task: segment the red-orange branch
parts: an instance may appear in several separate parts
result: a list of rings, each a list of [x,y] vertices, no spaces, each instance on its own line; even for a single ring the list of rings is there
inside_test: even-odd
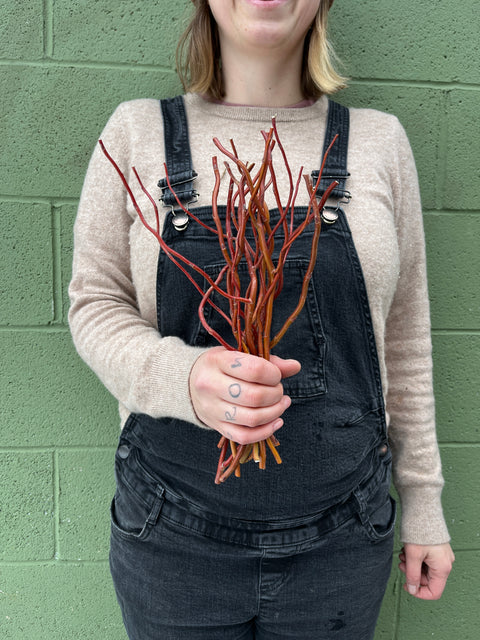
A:
[[[228,150],[214,137],[213,142],[238,171],[239,177],[235,176],[228,162],[224,162],[229,179],[225,218],[220,217],[219,198],[221,179],[216,156],[212,160],[215,182],[212,194],[212,216],[215,227],[210,227],[200,220],[180,201],[171,184],[165,167],[167,185],[174,194],[178,205],[191,219],[215,234],[225,263],[215,281],[203,269],[168,246],[162,238],[160,228],[160,219],[156,202],[144,186],[134,167],[133,171],[142,190],[149,199],[155,213],[155,227],[147,222],[123,173],[100,141],[100,146],[120,177],[142,223],[157,239],[163,251],[186,275],[201,295],[198,311],[203,326],[217,341],[229,350],[233,349],[221,335],[209,325],[204,314],[206,304],[223,317],[231,328],[238,350],[269,359],[271,350],[280,340],[299,314],[305,303],[307,292],[316,262],[321,226],[321,212],[330,194],[338,183],[333,182],[317,203],[316,192],[323,172],[327,155],[337,138],[333,140],[324,156],[317,183],[313,186],[309,177],[304,176],[309,198],[309,205],[304,219],[294,227],[294,210],[303,171],[301,169],[295,182],[273,117],[269,132],[262,132],[264,143],[263,159],[258,171],[252,176],[254,165],[243,163],[239,158],[234,142],[230,140],[232,151]],[[271,328],[275,301],[282,289],[284,280],[283,271],[290,248],[312,222],[314,226],[308,266],[305,273],[297,304],[278,333],[272,339]],[[266,467],[267,445],[278,465],[282,462],[277,450],[278,442],[275,436],[251,445],[239,445],[222,436],[218,444],[220,452],[215,478],[215,483],[220,484],[233,474],[240,477],[240,465],[254,459],[262,470]],[[289,186],[287,202],[282,206],[273,159],[274,146],[278,146],[288,176]],[[279,212],[279,217],[272,229],[266,197],[271,189]],[[228,313],[210,299],[214,290],[228,302]],[[186,268],[197,272],[208,284],[206,293]],[[247,265],[248,281],[243,290],[239,270],[242,264]],[[229,446],[232,454],[227,457]]]

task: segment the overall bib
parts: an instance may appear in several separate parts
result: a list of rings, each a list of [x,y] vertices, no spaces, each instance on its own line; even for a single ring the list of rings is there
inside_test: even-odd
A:
[[[340,207],[331,207],[322,225],[317,260],[304,308],[272,353],[301,360],[301,373],[281,382],[292,401],[279,434],[282,466],[267,456],[267,470],[261,471],[251,462],[242,466],[242,479],[230,478],[222,485],[214,484],[220,434],[173,418],[155,419],[146,415],[131,415],[123,429],[116,455],[117,490],[112,505],[111,570],[130,639],[206,638],[286,638],[358,640],[371,639],[391,564],[395,505],[389,494],[391,458],[388,446],[380,372],[365,283],[345,213]],[[205,331],[198,318],[199,295],[178,268],[160,250],[157,278],[157,324],[161,336],[176,335],[190,345],[215,346],[217,342]],[[189,202],[195,194],[186,116],[182,98],[160,101],[164,124],[166,157],[171,183],[182,201]],[[173,210],[166,218],[162,235],[166,243],[216,277],[224,263],[217,237],[193,221],[185,224]],[[310,254],[313,228],[307,228],[292,246],[286,262],[284,286],[274,308],[273,332],[280,328],[295,307]],[[340,182],[332,196],[340,199],[346,195],[349,110],[330,101],[324,151],[337,131],[340,135],[329,156],[318,194],[335,178]],[[229,327],[219,314],[207,307],[207,320],[229,343],[234,344]],[[196,207],[195,215],[209,225],[212,221],[211,207]],[[173,195],[163,179],[163,203],[174,205]],[[306,207],[295,209],[295,227],[305,217]],[[225,300],[214,294],[214,302],[226,308]],[[271,210],[272,228],[279,214]]]

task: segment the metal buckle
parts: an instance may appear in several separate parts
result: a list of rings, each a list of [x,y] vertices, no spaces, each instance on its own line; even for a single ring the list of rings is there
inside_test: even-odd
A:
[[[343,204],[348,204],[350,201],[352,197],[352,193],[346,190],[345,189],[343,196],[341,196],[345,199],[340,200],[338,204],[340,205]]]

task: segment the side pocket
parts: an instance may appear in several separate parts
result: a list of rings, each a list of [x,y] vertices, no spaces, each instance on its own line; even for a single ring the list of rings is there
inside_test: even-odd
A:
[[[110,506],[112,535],[117,535],[125,539],[141,541],[146,540],[158,520],[164,501],[164,489],[159,484],[155,487],[143,485],[137,481],[132,483],[122,472],[117,464],[116,471],[116,491]]]
[[[396,502],[392,496],[388,494],[386,499],[382,505],[377,508],[372,512],[369,511],[362,524],[369,539],[374,542],[381,542],[393,536],[395,527],[397,507]]]

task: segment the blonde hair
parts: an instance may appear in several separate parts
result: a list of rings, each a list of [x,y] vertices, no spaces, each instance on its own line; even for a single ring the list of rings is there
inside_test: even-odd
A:
[[[180,39],[176,53],[177,71],[185,91],[202,93],[219,100],[224,97],[225,92],[221,68],[221,56],[218,29],[208,4],[208,0],[196,0],[194,15]],[[316,98],[325,93],[331,94],[346,87],[346,79],[335,70],[334,65],[338,60],[327,38],[327,22],[328,12],[331,4],[330,0],[322,0],[316,16],[305,38],[302,71],[302,90],[305,98]]]

